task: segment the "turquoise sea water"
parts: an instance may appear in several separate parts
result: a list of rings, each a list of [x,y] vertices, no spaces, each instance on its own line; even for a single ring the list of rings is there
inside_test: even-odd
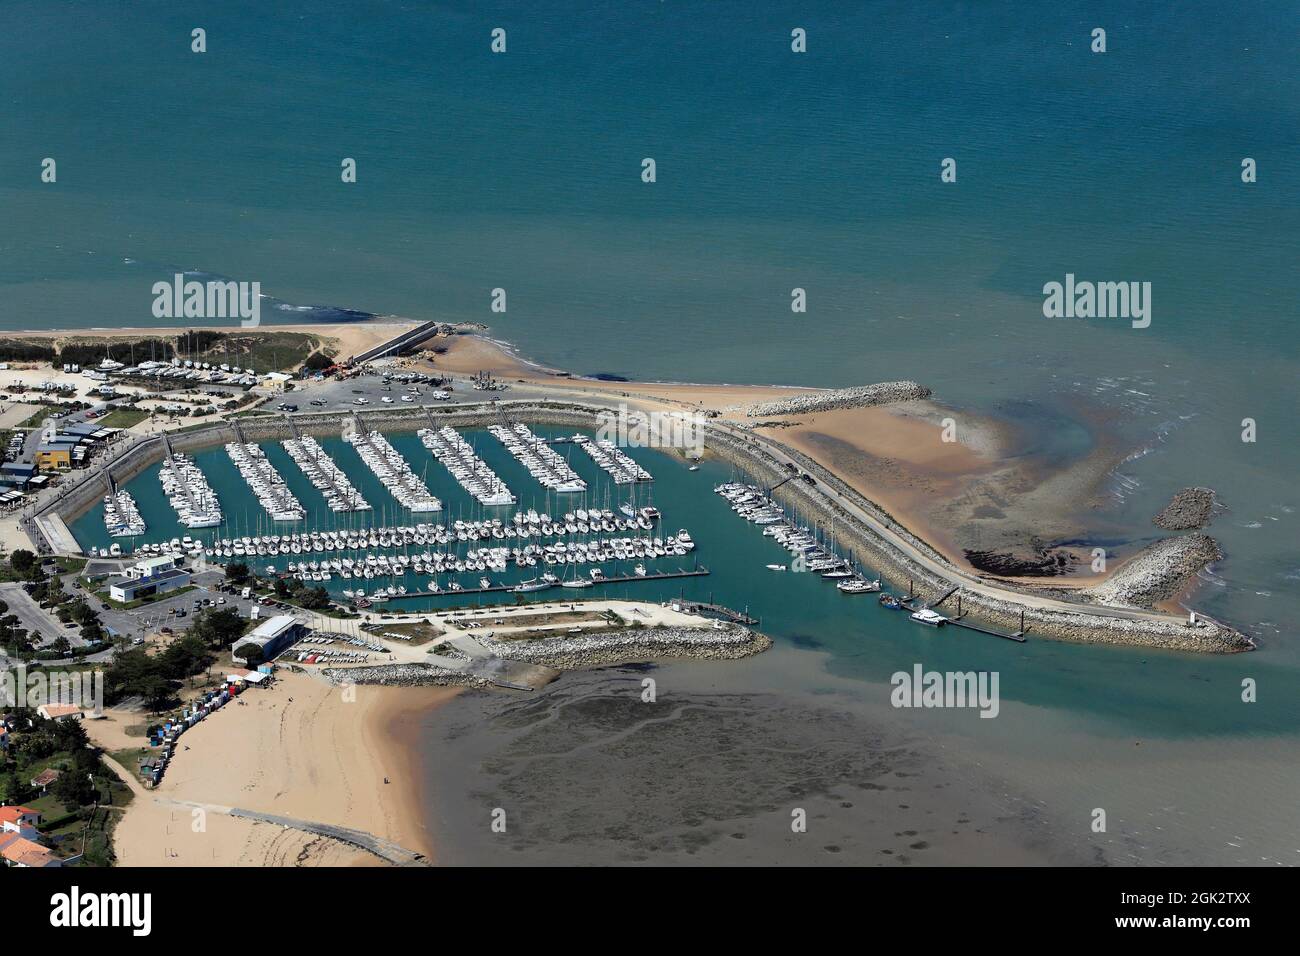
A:
[[[1226,660],[1032,642],[1023,647],[922,635],[803,578],[758,575],[760,538],[712,499],[671,485],[718,478],[657,463],[657,504],[699,537],[713,577],[689,584],[756,607],[777,638],[826,653],[825,667],[874,686],[897,666],[1000,666],[1003,695],[1025,708],[960,728],[962,745],[1036,786],[1065,791],[1097,774],[1154,806],[1191,792],[1214,795],[1192,817],[1251,817],[1256,858],[1297,827],[1293,803],[1272,799],[1294,787],[1300,689],[1300,579],[1295,262],[1300,261],[1298,6],[1264,1],[1225,13],[1219,4],[607,4],[227,3],[208,5],[8,2],[0,32],[0,329],[152,324],[150,285],[182,268],[257,282],[285,306],[269,319],[315,316],[291,307],[324,306],[429,319],[480,321],[533,357],[574,371],[681,380],[846,385],[907,376],[956,406],[1058,424],[1040,432],[1045,446],[1073,455],[1083,440],[1067,418],[1084,407],[1112,414],[1139,454],[1119,468],[1106,521],[1139,538],[1172,490],[1194,483],[1217,487],[1231,509],[1211,529],[1229,557],[1209,574],[1194,603],[1257,636],[1260,652]],[[1040,287],[1070,272],[1084,279],[1151,281],[1154,321],[1143,331],[1116,320],[1045,320]],[[1130,771],[1134,735],[1161,735],[1184,749]],[[1236,689],[1244,675],[1260,681],[1260,703],[1242,706]],[[508,54],[489,54],[489,30],[508,29]],[[791,27],[808,29],[809,53],[789,53]],[[491,288],[508,289],[509,312],[488,312]],[[341,158],[358,159],[358,183],[339,182]],[[207,29],[209,53],[188,52],[194,26]],[[791,288],[807,289],[809,313],[790,313]],[[39,183],[43,157],[58,159],[58,183]],[[940,183],[939,161],[957,159],[958,183]],[[1107,29],[1108,53],[1090,53],[1089,32]],[[642,158],[657,159],[658,183],[639,181]],[[1257,806],[1241,806],[1231,780],[1244,779]],[[1258,161],[1259,182],[1240,182],[1240,161]],[[1258,422],[1258,442],[1239,441],[1245,417]]]

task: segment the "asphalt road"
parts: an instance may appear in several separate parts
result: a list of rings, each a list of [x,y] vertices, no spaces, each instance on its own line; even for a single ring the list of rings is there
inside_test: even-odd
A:
[[[47,645],[59,637],[66,637],[73,646],[83,646],[85,642],[79,637],[80,627],[65,628],[57,617],[48,610],[44,609],[16,582],[0,582],[0,599],[9,605],[9,613],[18,617],[20,627],[39,637],[38,646]]]

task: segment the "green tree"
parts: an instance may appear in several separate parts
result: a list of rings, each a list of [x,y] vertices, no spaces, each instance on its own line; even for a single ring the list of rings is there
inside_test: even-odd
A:
[[[22,778],[16,769],[10,769],[5,778],[4,800],[9,804],[21,804],[32,798],[36,793],[30,786],[27,780]]]
[[[246,622],[233,607],[207,609],[197,617],[190,630],[190,635],[200,640],[206,647],[215,649],[231,646],[237,638],[244,633]]]
[[[180,680],[206,670],[214,660],[202,640],[191,633],[173,642],[158,658],[161,673],[171,680]]]
[[[262,663],[262,647],[256,643],[246,642],[238,645],[233,652],[234,657],[244,660],[250,668]]]
[[[248,582],[250,577],[250,570],[247,563],[240,561],[233,561],[225,566],[225,578],[232,584],[236,586],[242,586]]]
[[[55,780],[51,789],[55,797],[69,809],[78,808],[93,803],[98,795],[98,789],[91,780],[89,770],[82,766],[78,765],[65,771]]]

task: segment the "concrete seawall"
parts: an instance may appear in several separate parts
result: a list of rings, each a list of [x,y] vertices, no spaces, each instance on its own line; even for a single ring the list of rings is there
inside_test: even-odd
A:
[[[76,483],[37,510],[36,515],[54,513],[69,524],[89,509],[108,492],[102,465],[83,476],[75,476]],[[126,450],[117,452],[107,466],[108,472],[120,486],[165,457],[165,445],[160,435],[138,439]],[[546,424],[592,427],[596,409],[560,403],[545,406],[529,402],[500,403],[511,415]],[[215,445],[238,441],[234,426],[228,421],[167,434],[173,451],[187,453]],[[430,406],[428,410],[438,425],[449,424],[459,427],[484,427],[500,421],[495,405],[485,403],[477,405]],[[367,411],[362,414],[364,425],[395,431],[413,431],[428,425],[427,411],[423,408]],[[293,436],[293,430],[285,416],[268,416],[236,418],[245,439],[250,442],[279,441]],[[317,436],[342,434],[342,422],[351,414],[308,413],[293,415],[293,426],[302,434]]]

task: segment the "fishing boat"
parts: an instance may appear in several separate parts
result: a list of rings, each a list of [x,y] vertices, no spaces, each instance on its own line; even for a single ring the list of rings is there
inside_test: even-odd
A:
[[[879,603],[887,609],[894,610],[900,610],[903,606],[902,601],[890,593],[883,593],[879,599]]]

